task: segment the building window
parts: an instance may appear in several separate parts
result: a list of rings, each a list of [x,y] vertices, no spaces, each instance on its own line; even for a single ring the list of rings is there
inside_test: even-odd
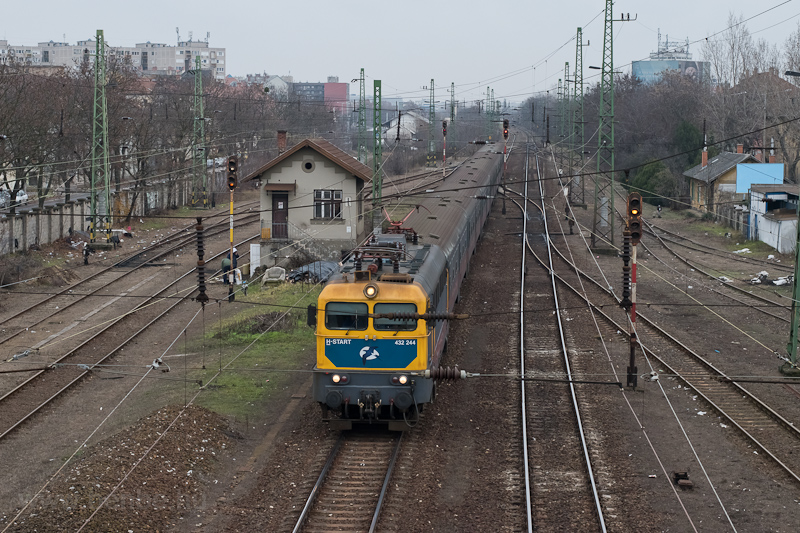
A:
[[[314,190],[314,218],[337,219],[342,219],[342,214],[341,204],[342,202],[342,190]]]

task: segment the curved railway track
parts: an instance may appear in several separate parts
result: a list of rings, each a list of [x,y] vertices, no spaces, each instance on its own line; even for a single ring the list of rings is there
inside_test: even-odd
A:
[[[786,418],[708,361],[640,312],[637,312],[637,333],[642,350],[668,373],[681,381],[703,400],[729,424],[737,429],[761,455],[766,455],[793,481],[800,483],[800,429]],[[555,274],[559,282],[586,305],[590,305],[595,313],[604,318],[610,336],[620,332],[627,336],[628,326],[621,311],[615,317],[608,311],[608,307],[617,308],[619,300],[613,293],[573,263],[556,248],[560,260],[566,264],[570,272],[575,272],[587,282],[582,288],[575,287],[562,276]]]
[[[341,432],[292,530],[295,533],[305,532],[356,531],[375,531],[394,467],[401,448],[402,433],[390,434],[383,431]]]
[[[120,352],[139,335],[182,303],[187,302],[188,298],[171,298],[176,293],[178,283],[196,272],[196,266],[152,294],[132,310],[103,323],[102,327],[76,347],[52,361],[45,368],[33,369],[30,376],[0,397],[0,440],[11,434],[23,424],[90,373],[93,366],[101,364]],[[197,289],[193,284],[181,291],[188,294]],[[260,236],[255,235],[237,243],[241,245]],[[209,258],[209,261],[226,254],[227,249]],[[109,351],[104,347],[115,346]]]

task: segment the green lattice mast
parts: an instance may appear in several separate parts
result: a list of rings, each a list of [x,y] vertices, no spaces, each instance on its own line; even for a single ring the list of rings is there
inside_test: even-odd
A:
[[[426,167],[436,167],[435,142],[435,119],[434,88],[434,79],[431,79],[429,91],[430,92],[429,101],[429,142]]]
[[[563,139],[563,83],[562,85],[563,80],[559,77],[557,88],[557,107],[559,119],[558,130],[558,140],[555,145],[559,148],[558,152],[560,153],[561,149],[561,139]],[[560,155],[559,158],[560,161]]]
[[[594,209],[591,242],[593,248],[600,246],[605,248],[614,246],[615,239],[614,230],[615,215],[614,210],[614,174],[615,170],[614,155],[614,83],[613,60],[613,0],[606,0],[602,71],[601,82],[599,112],[599,124],[597,162],[597,173],[595,177]]]
[[[358,160],[364,164],[367,162],[367,152],[366,148],[367,140],[367,125],[366,102],[365,82],[364,69],[361,67],[359,80],[360,84],[360,91],[358,115]]]
[[[491,106],[492,110],[491,117],[491,124],[493,124],[492,128],[493,132],[496,132],[497,128],[496,122],[499,111],[498,108],[498,103],[495,99],[494,90],[493,88],[491,91]]]
[[[486,92],[486,103],[484,107],[485,109],[485,136],[487,141],[491,139],[492,132],[491,127],[491,110],[490,93],[490,89],[487,85]]]
[[[451,96],[450,105],[450,131],[454,153],[456,150],[456,144],[457,140],[455,122],[456,124],[456,102],[454,94],[454,82],[451,82],[451,88],[450,92]],[[453,159],[453,156],[450,157]]]
[[[193,148],[193,180],[192,205],[196,205],[196,199],[195,192],[198,188],[198,185],[202,182],[203,207],[208,208],[207,187],[207,173],[205,170],[205,129],[204,124],[205,120],[203,107],[201,58],[198,54],[195,58],[194,81],[195,81],[194,92],[194,104],[193,108],[194,114]]]
[[[111,242],[111,215],[109,173],[108,128],[106,95],[105,91],[106,81],[106,64],[104,34],[102,30],[97,30],[96,37],[96,48],[94,70],[93,138],[91,172],[91,199],[90,242],[95,242],[98,218],[97,193],[98,184],[102,183],[105,189],[106,211],[106,242]]]
[[[382,139],[381,128],[382,130],[381,111],[382,107],[381,98],[381,80],[374,80],[374,87],[373,110],[373,169],[372,192],[373,214],[373,231],[381,234],[382,215],[381,211],[382,203]]]
[[[565,62],[564,75],[564,81],[562,97],[563,113],[562,123],[563,127],[563,136],[565,140],[564,147],[569,150],[571,143],[571,102],[569,84],[570,73],[569,68],[569,62]]]
[[[584,165],[584,117],[583,84],[582,47],[584,46],[582,42],[582,28],[578,26],[577,31],[576,62],[575,67],[574,107],[573,110],[574,136],[575,144],[577,144],[578,165],[580,165],[580,173],[576,173],[573,179],[570,189],[570,200],[573,206],[578,205],[585,206],[585,195],[584,182],[582,174]]]

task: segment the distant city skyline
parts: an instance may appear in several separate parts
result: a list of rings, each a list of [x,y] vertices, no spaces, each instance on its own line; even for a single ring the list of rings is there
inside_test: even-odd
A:
[[[226,48],[226,73],[234,76],[261,73],[292,76],[296,82],[324,82],[330,76],[338,76],[342,82],[351,82],[364,67],[370,89],[374,79],[382,79],[384,98],[425,99],[431,78],[435,80],[437,100],[449,100],[448,91],[455,82],[457,100],[482,99],[487,86],[494,90],[496,100],[515,102],[555,88],[567,61],[574,69],[576,28],[583,27],[585,81],[596,82],[598,74],[587,67],[602,64],[604,0],[575,0],[545,4],[515,0],[490,5],[473,0],[428,2],[420,0],[408,0],[402,4],[356,0],[342,4],[313,0],[301,4],[267,4],[248,0],[224,4],[202,0],[181,4],[142,0],[134,4],[113,4],[92,0],[77,5],[51,0],[42,0],[32,15],[31,6],[16,2],[5,6],[0,28],[0,38],[16,45],[31,45],[52,40],[72,43],[94,37],[96,29],[103,29],[108,45],[124,47],[146,42],[177,45],[179,28],[180,40],[204,41],[210,32],[209,46]],[[659,29],[663,39],[685,42],[688,37],[693,60],[702,60],[701,41],[726,29],[729,12],[743,15],[754,39],[762,38],[781,49],[786,38],[799,26],[800,2],[792,0],[755,4],[741,0],[731,0],[723,4],[680,0],[669,3],[614,2],[615,20],[630,13],[631,21],[614,23],[615,69],[629,73],[631,61],[645,59],[657,49]]]

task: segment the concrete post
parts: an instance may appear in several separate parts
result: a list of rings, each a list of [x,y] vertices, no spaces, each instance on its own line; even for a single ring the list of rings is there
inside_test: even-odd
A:
[[[32,244],[38,246],[40,245],[42,232],[41,231],[41,211],[38,207],[34,207],[30,209],[35,217],[34,230],[35,231]]]
[[[28,246],[28,213],[21,213],[22,225],[22,234],[20,242],[20,250],[27,250]]]
[[[46,208],[47,224],[47,243],[51,243],[54,242],[53,233],[53,217],[57,215],[57,206],[51,206],[50,208]]]
[[[85,207],[86,199],[78,199],[79,211],[80,216],[79,217],[79,224],[76,231],[84,231],[85,223]]]

